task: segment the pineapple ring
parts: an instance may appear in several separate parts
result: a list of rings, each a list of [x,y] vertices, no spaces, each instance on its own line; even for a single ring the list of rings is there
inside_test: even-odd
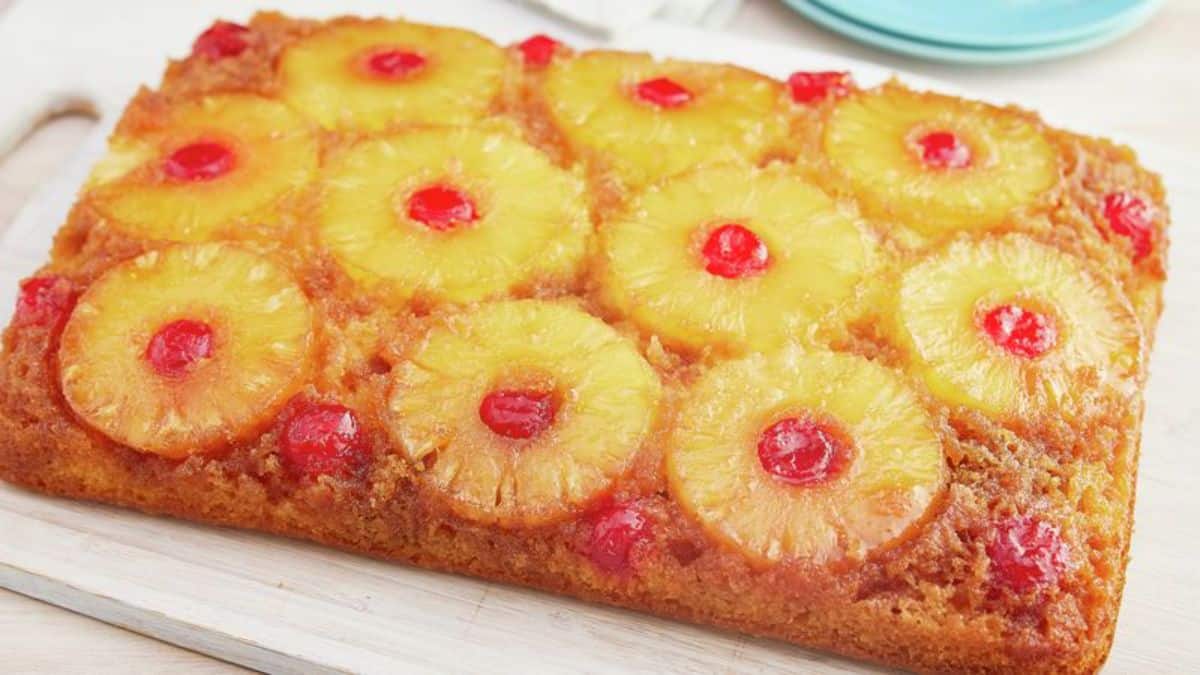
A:
[[[484,305],[473,312],[453,317],[430,333],[408,361],[395,368],[389,401],[391,433],[411,461],[422,470],[427,481],[448,498],[452,508],[466,518],[506,525],[536,525],[560,519],[598,497],[626,470],[650,433],[662,391],[657,375],[631,342],[598,319],[570,306],[525,299]],[[523,440],[493,432],[482,420],[481,402],[490,393],[516,385],[552,391],[559,405],[552,424],[538,435]]]
[[[655,60],[647,56],[602,51],[585,53],[572,59],[555,59],[549,67],[542,88],[551,117],[576,151],[598,153],[630,187],[637,187],[702,164],[732,161],[757,161],[786,136],[786,126],[782,112],[783,90],[780,84],[757,74],[731,66]],[[651,83],[665,77],[683,86],[691,95],[686,103],[675,107],[657,107],[637,99],[633,93],[639,83]]]
[[[856,356],[821,351],[809,354],[790,348],[768,355],[756,354],[741,360],[721,363],[701,378],[682,407],[666,460],[669,485],[679,504],[713,536],[728,543],[757,564],[772,564],[787,560],[803,560],[823,564],[845,558],[860,559],[872,551],[897,540],[921,521],[948,478],[941,444],[932,419],[910,388],[891,370]],[[765,468],[756,448],[764,431],[780,418],[794,413],[835,421],[854,450],[842,471],[821,484],[798,486],[783,482]]]
[[[83,420],[116,442],[149,453],[176,459],[245,437],[271,418],[302,384],[312,349],[312,313],[306,297],[287,271],[263,257],[226,243],[179,245],[147,253],[113,267],[90,286],[79,301],[64,329],[59,353],[62,391],[69,405]],[[160,375],[150,350],[164,327],[179,323],[200,324],[210,331],[212,356],[196,362],[187,374]]]
[[[504,294],[523,284],[573,279],[583,258],[591,229],[582,180],[554,166],[543,153],[506,133],[466,128],[425,128],[359,143],[326,169],[327,191],[318,215],[320,239],[353,278],[370,287],[383,285],[401,300],[424,296],[438,301],[467,302]],[[414,219],[408,200],[422,189],[445,184],[466,193],[473,201],[473,222],[444,232]],[[530,197],[529,186],[537,186],[537,193]]]
[[[770,349],[803,334],[827,316],[846,314],[875,254],[867,234],[824,193],[778,165],[760,170],[733,164],[700,169],[669,179],[640,195],[625,216],[601,230],[604,262],[602,290],[608,302],[645,329],[672,343],[698,350],[715,345],[727,352]],[[706,271],[702,249],[706,236],[721,225],[733,222],[748,228],[765,244],[769,262],[763,273],[735,280]]]
[[[98,210],[112,219],[118,228],[136,236],[175,241],[192,242],[210,240],[235,231],[248,221],[275,219],[272,206],[281,197],[308,184],[317,171],[318,145],[306,122],[281,103],[249,95],[213,95],[169,109],[161,127],[131,135],[117,134],[112,140],[108,154],[97,166],[90,181]],[[209,180],[183,180],[172,178],[164,168],[174,152],[197,143],[214,143],[232,152],[231,167]]]
[[[1047,405],[1060,405],[1075,391],[1093,390],[1094,384],[1075,386],[1077,379],[1093,375],[1118,386],[1133,387],[1141,371],[1141,332],[1137,318],[1125,297],[1110,283],[1091,274],[1078,260],[1066,253],[1020,234],[979,240],[957,240],[906,270],[899,285],[899,318],[902,342],[913,356],[915,366],[933,392],[950,403],[974,407],[994,415],[1029,414]],[[1046,319],[1053,332],[1037,357],[1008,352],[986,333],[980,319],[996,308],[1009,304],[1029,310]]]
[[[834,109],[824,131],[823,148],[835,167],[848,179],[868,211],[880,217],[892,218],[922,235],[933,236],[954,230],[987,228],[997,224],[1016,208],[1030,204],[1057,183],[1059,176],[1057,153],[1033,122],[1018,114],[977,103],[931,94],[918,94],[894,85],[845,98]],[[916,142],[922,134],[949,131],[969,149],[972,163],[964,168],[935,169],[924,165]]]
[[[293,107],[326,128],[379,131],[399,123],[444,124],[465,124],[483,117],[500,92],[506,63],[504,50],[484,38],[469,31],[393,21],[341,22],[293,44],[282,55],[280,66],[283,83],[282,97]],[[401,78],[373,78],[364,71],[364,58],[389,47],[415,56],[422,64]]]

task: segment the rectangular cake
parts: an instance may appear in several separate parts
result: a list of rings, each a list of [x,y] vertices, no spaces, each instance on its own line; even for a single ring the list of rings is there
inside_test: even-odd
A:
[[[379,19],[302,20],[261,13],[246,26],[220,21],[198,36],[187,59],[170,62],[160,86],[134,96],[55,239],[48,263],[24,282],[0,355],[0,478],[39,492],[306,539],[372,556],[559,593],[921,671],[1086,673],[1100,668],[1111,646],[1128,558],[1147,359],[1161,307],[1168,216],[1162,184],[1124,146],[1048,127],[1035,114],[907,88],[898,82],[862,89],[849,73],[796,71],[785,83],[730,65],[672,61],[613,51],[582,52],[542,34],[505,48],[467,31]]]

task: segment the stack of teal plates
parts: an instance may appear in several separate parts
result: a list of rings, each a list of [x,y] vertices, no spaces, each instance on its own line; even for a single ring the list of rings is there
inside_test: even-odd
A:
[[[1162,0],[783,0],[787,5],[821,25],[852,38],[891,51],[945,62],[992,64],[1017,63],[1048,59],[1089,50],[1119,38],[1144,23],[1162,5]]]

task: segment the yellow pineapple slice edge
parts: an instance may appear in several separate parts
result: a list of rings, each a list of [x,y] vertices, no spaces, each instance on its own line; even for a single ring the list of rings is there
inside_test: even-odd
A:
[[[754,563],[768,565],[790,560],[822,564],[861,558],[902,537],[922,519],[948,479],[941,444],[928,413],[908,385],[891,370],[856,356],[822,351],[807,353],[790,347],[782,351],[721,363],[705,374],[694,387],[680,411],[678,424],[670,441],[666,465],[671,491],[682,507],[712,535],[730,545]],[[826,420],[843,431],[851,455],[844,469],[821,484],[800,485],[785,483],[766,470],[757,450],[761,436],[774,422],[789,415]]]
[[[317,173],[318,146],[308,124],[280,102],[249,95],[225,94],[202,97],[171,108],[159,129],[146,130],[133,136],[119,134],[111,140],[109,152],[94,168],[88,184],[97,207],[118,229],[135,236],[171,241],[194,242],[236,237],[238,229],[246,225],[279,225],[280,215],[274,207],[283,196],[306,187]],[[229,166],[216,175],[203,179],[187,179],[172,176],[164,169],[174,154],[199,144],[212,144],[229,152]]]
[[[935,237],[956,230],[982,229],[998,225],[1014,210],[1032,205],[1058,182],[1060,169],[1057,152],[1034,123],[1016,112],[930,93],[915,93],[894,84],[876,89],[858,93],[839,102],[825,123],[822,144],[831,165],[847,180],[869,214],[902,225],[925,237]],[[918,142],[927,134],[950,133],[964,145],[970,164],[960,168],[928,166]]]
[[[668,343],[696,351],[711,347],[726,354],[773,348],[790,341],[820,341],[817,326],[836,331],[854,316],[869,271],[880,263],[873,236],[828,196],[779,164],[762,170],[737,164],[695,169],[650,188],[632,203],[626,212],[601,229],[602,252],[601,293],[607,303]],[[704,248],[716,229],[732,223],[748,229],[765,245],[766,265],[761,272],[733,279],[708,271]]]
[[[915,368],[933,392],[951,404],[973,407],[995,415],[1030,415],[1049,406],[1055,410],[1100,384],[1128,392],[1140,382],[1142,374],[1141,326],[1127,298],[1109,281],[1090,272],[1083,263],[1064,252],[1020,234],[979,239],[960,238],[922,259],[902,274],[897,311],[899,341],[913,357]],[[988,313],[1003,305],[1017,307],[1045,316],[1052,332],[1044,353],[1031,356],[1008,351],[987,334],[981,322]]]
[[[415,466],[424,467],[424,478],[461,515],[478,521],[530,526],[562,518],[600,496],[627,470],[652,428],[661,393],[658,376],[637,351],[636,345],[597,319],[567,304],[528,300],[487,304],[448,319],[430,332],[406,361],[394,370],[388,404],[390,432]],[[481,401],[492,391],[533,387],[551,392],[557,404],[553,423],[540,434],[524,440],[496,434],[481,418]]]
[[[380,131],[399,124],[466,124],[486,116],[501,91],[507,61],[503,49],[470,31],[392,21],[349,21],[330,25],[290,46],[281,56],[282,97],[296,109],[325,128],[347,130]],[[390,53],[397,59],[411,59],[412,65],[390,77],[372,76],[368,63],[371,57]]]
[[[569,283],[578,273],[591,231],[584,184],[577,176],[554,166],[544,154],[507,133],[485,129],[430,127],[364,141],[332,161],[325,171],[326,194],[318,210],[319,238],[352,277],[398,302],[417,296],[436,302],[468,302],[507,294],[521,286],[542,283]],[[478,220],[439,230],[412,218],[411,200],[420,190],[438,186],[458,191],[472,201]]]
[[[612,167],[626,185],[634,189],[698,165],[734,161],[755,163],[779,145],[787,131],[782,111],[784,96],[781,85],[759,74],[731,66],[653,59],[648,56],[604,51],[595,51],[553,61],[547,70],[541,92],[551,117],[578,154],[592,153]],[[694,98],[675,108],[662,108],[638,99],[635,92],[637,84],[665,77],[686,89]]]
[[[149,252],[113,267],[85,291],[64,328],[59,353],[62,391],[70,407],[86,422],[120,444],[168,457],[180,457],[236,440],[254,432],[297,391],[308,372],[312,348],[312,313],[304,294],[287,271],[265,258],[230,244],[211,243],[175,246]],[[178,321],[200,322],[211,331],[211,355],[198,361],[189,372],[167,376],[156,370],[148,355],[149,345],[164,327]]]

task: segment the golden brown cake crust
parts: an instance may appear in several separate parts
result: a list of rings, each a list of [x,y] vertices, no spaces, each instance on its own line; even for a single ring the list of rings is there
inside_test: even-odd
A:
[[[581,306],[636,343],[663,383],[663,403],[636,458],[612,491],[563,521],[509,530],[456,516],[390,439],[386,403],[391,374],[429,331],[457,311],[417,297],[403,308],[386,307],[361,290],[321,246],[309,215],[321,194],[316,187],[287,196],[280,207],[284,227],[249,221],[222,234],[292,270],[315,312],[316,369],[300,395],[309,400],[338,402],[357,411],[372,461],[351,475],[299,478],[283,469],[278,456],[279,418],[265,421],[252,438],[177,461],[119,446],[81,420],[62,397],[57,347],[60,327],[16,322],[5,332],[0,367],[0,478],[48,494],[112,503],[154,513],[308,539],[355,552],[555,592],[923,671],[954,672],[1094,672],[1103,663],[1112,641],[1128,555],[1142,410],[1140,391],[1125,398],[1097,396],[1075,417],[1047,413],[1000,420],[935,398],[908,372],[909,358],[888,336],[886,306],[852,325],[832,346],[895,367],[931,414],[946,457],[948,485],[916,529],[858,563],[821,567],[794,560],[763,569],[709,536],[672,498],[661,466],[683,397],[718,356],[667,349],[601,298],[593,255],[579,277],[538,279],[511,292],[514,297],[556,299]],[[1061,180],[1039,202],[991,231],[1020,231],[1079,257],[1092,272],[1121,286],[1141,320],[1147,352],[1161,307],[1167,216],[1162,184],[1123,146],[1047,128],[1032,113],[1015,112],[1042,130],[1059,154]],[[281,85],[275,66],[287,46],[325,25],[264,13],[251,22],[250,47],[234,58],[211,61],[196,56],[170,64],[159,91],[140,91],[117,126],[117,136],[155,129],[178,102],[222,91],[278,97]],[[1053,515],[1072,554],[1070,569],[1056,584],[1035,594],[1016,593],[990,583],[986,548],[996,517],[1031,511]],[[115,264],[169,244],[127,235],[86,189],[56,238],[50,262],[38,275],[61,275],[79,293]],[[504,85],[485,124],[513,125],[563,167],[579,159],[546,113],[538,71],[523,72],[514,48]],[[634,552],[636,574],[609,574],[591,565],[585,553],[593,514],[609,502],[636,502],[652,525],[650,538]],[[832,104],[786,108],[793,133],[757,161],[791,161],[836,198],[853,202],[853,191],[820,150],[820,134]],[[1118,189],[1135,191],[1153,202],[1158,214],[1154,250],[1134,265],[1125,240],[1102,233],[1103,195]],[[590,161],[584,167],[596,227],[622,208],[628,194],[604,166]],[[876,213],[868,219],[890,257],[907,262],[929,250],[889,235],[893,223]],[[344,152],[359,134],[319,131],[322,164]]]

